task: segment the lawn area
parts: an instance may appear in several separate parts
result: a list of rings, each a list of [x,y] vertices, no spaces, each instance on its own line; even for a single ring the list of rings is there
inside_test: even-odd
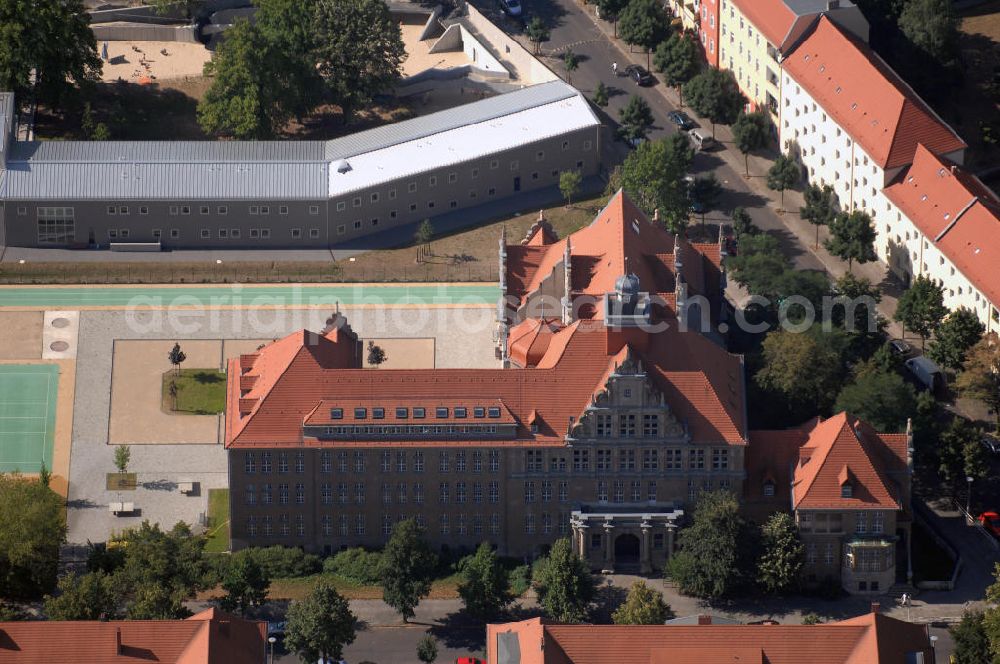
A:
[[[275,600],[283,599],[294,600],[303,599],[315,585],[321,575],[292,578],[280,578],[272,580],[268,599]],[[365,585],[334,575],[324,575],[333,581],[339,593],[348,599],[381,599],[383,594],[380,586]],[[460,576],[456,574],[433,581],[429,599],[451,599],[458,598],[457,588],[460,581]]]
[[[222,413],[225,407],[226,391],[226,374],[214,369],[202,369],[193,368],[180,370],[179,374],[172,369],[162,375],[162,406],[164,411],[170,413],[181,413],[205,415]],[[170,384],[175,382],[177,389],[176,404],[170,393]]]
[[[205,551],[211,553],[228,552],[230,544],[229,511],[229,489],[208,489],[208,539],[206,544]]]
[[[498,242],[502,229],[506,228],[508,244],[518,244],[529,228],[538,220],[538,210],[512,217],[506,217],[436,238],[431,242],[431,256],[421,264],[416,264],[416,249],[412,238],[402,238],[402,248],[371,251],[356,257],[353,262],[341,261],[342,272],[340,280],[365,282],[374,281],[495,281],[497,277]],[[604,196],[574,203],[571,207],[560,205],[544,210],[545,217],[561,238],[589,224],[605,203]]]

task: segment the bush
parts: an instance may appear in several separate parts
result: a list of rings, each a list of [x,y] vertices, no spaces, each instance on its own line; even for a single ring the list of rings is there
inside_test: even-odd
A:
[[[242,556],[250,556],[258,563],[270,578],[302,577],[318,573],[322,570],[321,560],[317,555],[304,553],[301,549],[281,546],[244,549],[231,557]]]
[[[370,551],[360,547],[355,547],[340,552],[324,561],[323,572],[330,574],[334,574],[348,580],[367,585],[376,585],[380,583],[379,567],[382,559],[382,554],[377,551]]]
[[[517,566],[513,569],[510,575],[510,585],[512,593],[516,596],[521,596],[530,588],[532,579],[532,566],[525,564]]]

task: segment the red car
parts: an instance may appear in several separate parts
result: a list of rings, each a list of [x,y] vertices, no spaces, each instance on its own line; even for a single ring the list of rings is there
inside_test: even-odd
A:
[[[978,518],[979,523],[989,532],[996,537],[1000,537],[1000,514],[993,511],[988,511],[981,514]]]
[[[456,660],[456,664],[486,664],[484,660],[472,657],[463,657]]]

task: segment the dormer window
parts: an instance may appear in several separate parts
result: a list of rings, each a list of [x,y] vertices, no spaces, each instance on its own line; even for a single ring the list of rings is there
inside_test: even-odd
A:
[[[414,418],[419,419],[425,418],[425,408],[421,407],[416,407],[412,409]]]
[[[449,416],[449,407],[436,407],[436,418],[441,419],[447,419]]]
[[[354,419],[367,419],[367,408],[354,408]]]
[[[395,411],[396,417],[398,419],[407,419],[408,415],[408,409],[404,407],[397,407]]]
[[[384,419],[385,412],[384,408],[373,408],[373,419]]]
[[[853,486],[849,483],[841,485],[841,498],[853,498]]]
[[[467,418],[467,409],[464,407],[455,407],[454,410],[454,418]]]
[[[481,418],[485,417],[485,407],[474,407],[473,411],[475,418]]]
[[[339,420],[343,418],[343,408],[330,408],[330,419],[335,420]]]
[[[530,426],[531,434],[535,434],[539,433],[539,425],[536,423],[532,423]]]
[[[488,414],[489,418],[500,418],[501,412],[499,407],[489,407]]]

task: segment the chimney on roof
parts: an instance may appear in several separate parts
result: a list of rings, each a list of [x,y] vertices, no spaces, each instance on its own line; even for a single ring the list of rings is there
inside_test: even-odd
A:
[[[952,164],[950,168],[950,170],[953,175],[957,173],[958,167],[957,169],[957,165],[953,164]]]
[[[655,207],[652,220],[654,224],[658,224],[660,220],[660,216],[659,209]]]
[[[121,628],[117,626],[116,631],[116,655],[122,655],[122,639]]]
[[[828,0],[827,5],[827,11],[835,10],[840,8],[840,0]]]
[[[712,625],[713,623],[712,616],[705,614],[701,614],[697,616],[698,620],[698,625]]]
[[[873,601],[871,604],[871,613],[876,614],[880,613],[880,603],[877,601]]]

